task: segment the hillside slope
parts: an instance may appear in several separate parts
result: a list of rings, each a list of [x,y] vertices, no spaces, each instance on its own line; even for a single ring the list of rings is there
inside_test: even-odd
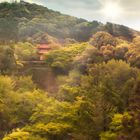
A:
[[[113,23],[108,23],[105,25],[97,21],[89,22],[83,19],[79,19],[74,17],[62,14],[59,12],[54,11],[42,6],[34,4],[26,3],[11,3],[13,4],[7,3],[1,3],[0,6],[0,39],[1,41],[14,40],[18,41],[19,40],[25,40],[35,38],[41,35],[42,34],[47,33],[52,36],[57,38],[58,39],[72,38],[78,41],[87,41],[92,35],[98,31],[106,31],[115,36],[120,36],[126,39],[132,39],[135,35],[136,34],[140,34],[140,33],[129,28],[121,25],[111,24]]]

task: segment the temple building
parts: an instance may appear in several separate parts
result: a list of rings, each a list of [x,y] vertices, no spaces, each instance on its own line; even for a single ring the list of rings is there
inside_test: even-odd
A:
[[[40,57],[40,61],[46,60],[45,59],[45,55],[48,51],[52,50],[51,49],[48,44],[42,44],[44,43],[38,45],[38,53]]]

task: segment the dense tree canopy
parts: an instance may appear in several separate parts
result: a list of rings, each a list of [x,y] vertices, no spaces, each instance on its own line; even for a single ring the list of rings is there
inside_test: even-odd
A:
[[[3,140],[139,140],[140,136],[140,47],[140,36],[133,36],[140,34],[126,27],[109,23],[104,25],[95,21],[91,22],[62,14],[34,4],[24,3],[25,4],[17,3],[1,3],[0,6],[0,139]],[[40,61],[37,47],[41,44],[45,44],[51,49],[43,54],[45,60]],[[40,81],[43,86],[39,86]]]

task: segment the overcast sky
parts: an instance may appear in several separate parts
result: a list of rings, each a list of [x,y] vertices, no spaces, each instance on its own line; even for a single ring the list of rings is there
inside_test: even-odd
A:
[[[140,0],[25,0],[28,1],[40,4],[46,6],[50,9],[52,9],[60,12],[81,18],[83,18],[89,20],[89,21],[96,20],[100,21],[104,23],[108,21],[110,22],[127,25],[128,26],[138,30],[140,30]]]

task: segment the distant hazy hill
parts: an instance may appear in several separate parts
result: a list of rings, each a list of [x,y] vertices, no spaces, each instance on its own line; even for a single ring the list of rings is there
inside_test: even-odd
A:
[[[98,31],[106,31],[110,33],[115,36],[120,36],[127,39],[131,39],[137,34],[139,34],[139,32],[133,30],[127,27],[110,23],[108,23],[105,25],[97,21],[89,22],[83,19],[80,19],[70,16],[59,13],[42,6],[34,4],[24,3],[25,4],[17,3],[10,4],[8,3],[1,3],[0,6],[0,40],[25,40],[35,38],[45,33],[57,38],[58,39],[72,38],[78,41],[85,41],[89,39],[92,35]]]

